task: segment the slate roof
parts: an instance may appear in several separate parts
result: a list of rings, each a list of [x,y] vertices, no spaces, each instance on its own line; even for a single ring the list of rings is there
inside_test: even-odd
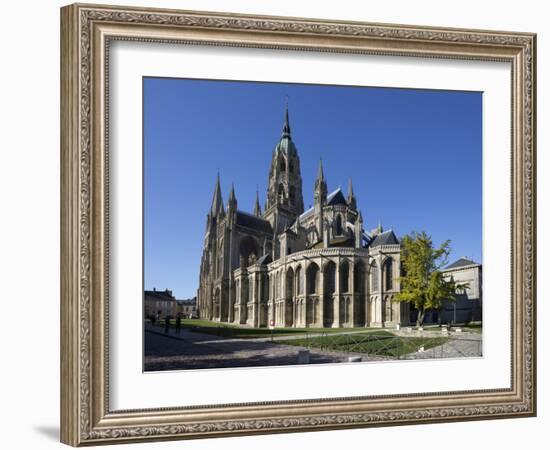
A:
[[[447,266],[444,270],[453,269],[469,266],[473,265],[477,265],[479,264],[475,262],[466,258],[461,258]]]
[[[347,205],[347,202],[340,188],[337,189],[337,190],[330,194],[327,198],[327,205],[332,205],[330,206],[342,204],[343,205]]]
[[[392,230],[388,230],[378,235],[373,239],[369,245],[371,247],[375,247],[385,245],[398,245],[399,242],[396,236]]]
[[[144,291],[145,297],[153,297],[157,299],[157,300],[174,301],[176,300],[169,292],[165,291],[150,290],[146,290]]]
[[[342,193],[340,188],[338,188],[327,196],[327,204],[329,205],[342,204],[346,204],[346,201]],[[311,207],[300,215],[298,219],[303,219],[309,217],[314,211],[314,207]],[[339,203],[342,201],[343,199],[343,203]],[[340,194],[340,196],[337,195]],[[341,196],[341,201],[340,199]]]
[[[299,219],[307,218],[308,217],[314,212],[314,207],[311,207],[299,216]]]
[[[273,234],[272,228],[270,222],[254,215],[238,210],[237,212],[236,223],[241,226],[259,231],[266,233]]]
[[[289,136],[283,136],[277,144],[275,148],[275,152],[279,151],[286,154],[297,154],[297,150],[295,145],[294,143]]]

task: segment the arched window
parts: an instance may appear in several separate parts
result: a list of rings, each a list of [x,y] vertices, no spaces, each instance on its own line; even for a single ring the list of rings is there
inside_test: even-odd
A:
[[[389,290],[393,289],[393,263],[392,259],[387,259],[384,265],[384,270],[385,290]]]
[[[289,191],[289,196],[290,204],[293,205],[295,204],[296,195],[296,191],[294,186],[290,186]]]
[[[363,263],[359,261],[355,263],[354,268],[354,291],[361,294],[364,293],[364,273],[365,271]]]
[[[342,236],[342,220],[341,215],[337,215],[336,222],[336,235],[340,236],[341,234]]]
[[[280,171],[284,173],[285,171],[286,173],[286,164],[284,159],[281,159],[280,164]]]
[[[379,279],[378,268],[375,262],[373,262],[370,267],[371,277],[371,291],[378,291],[379,289]]]
[[[292,268],[289,268],[286,275],[286,298],[291,300],[294,296],[294,272]]]
[[[344,292],[342,293],[348,292],[349,288],[349,264],[346,260],[341,264],[340,269],[340,292]]]
[[[279,203],[284,203],[285,195],[284,186],[281,184],[279,184],[278,191],[278,199]]]
[[[259,245],[253,237],[249,236],[244,236],[241,240],[239,244],[239,256],[245,265],[248,265],[250,258],[252,254],[257,258],[259,254]]]
[[[330,295],[334,293],[335,289],[335,280],[336,266],[334,262],[330,261],[325,265],[324,278],[324,293]]]
[[[317,285],[319,269],[316,263],[311,263],[308,268],[307,271],[307,293],[309,294],[313,294],[317,293]]]
[[[297,295],[303,295],[303,290],[302,273],[301,266],[298,266],[296,270],[296,275],[295,273],[296,279],[296,287]]]
[[[294,166],[293,161],[290,161],[289,164],[289,171],[292,175],[294,172]]]

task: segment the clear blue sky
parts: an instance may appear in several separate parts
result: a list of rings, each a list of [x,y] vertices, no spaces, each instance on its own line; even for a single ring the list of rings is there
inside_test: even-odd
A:
[[[272,152],[282,132],[285,99],[288,95],[292,137],[300,154],[305,208],[313,203],[313,188],[319,157],[323,158],[324,171],[330,192],[340,186],[347,193],[348,177],[352,177],[359,208],[362,212],[365,228],[370,231],[380,221],[385,229],[392,228],[399,237],[411,232],[425,230],[437,244],[450,238],[452,250],[450,262],[464,255],[481,263],[482,239],[482,93],[470,92],[354,87],[151,78],[144,78],[144,283],[146,289],[172,289],[177,298],[187,298],[196,295],[206,218],[211,203],[216,174],[219,168],[224,204],[234,181],[239,210],[252,211],[257,187],[263,209]]]

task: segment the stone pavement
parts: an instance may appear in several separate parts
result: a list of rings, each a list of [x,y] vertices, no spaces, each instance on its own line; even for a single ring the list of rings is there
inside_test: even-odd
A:
[[[145,326],[145,371],[152,371],[239,367],[293,365],[305,363],[299,357],[300,352],[309,351],[309,364],[334,363],[348,362],[350,357],[360,358],[360,361],[378,361],[392,359],[387,357],[362,354],[320,350],[277,343],[277,339],[289,339],[289,336],[280,336],[271,342],[270,338],[248,339],[238,339],[200,333],[183,328],[177,334],[175,328],[170,328],[166,334],[163,327]],[[482,336],[478,333],[451,333],[449,342],[440,346],[407,355],[400,359],[429,359],[475,357],[480,357],[482,350]],[[401,330],[392,332],[404,337],[417,337],[421,336],[432,337],[441,336],[441,332],[409,332]],[[354,333],[348,330],[333,335]]]
[[[450,340],[442,345],[434,347],[423,352],[417,352],[406,355],[405,359],[437,359],[460,358],[469,358],[482,357],[482,335],[479,333],[473,333],[464,332],[460,333],[449,333]],[[429,333],[427,337],[434,337],[440,333]]]
[[[226,339],[222,337],[193,332],[183,329],[178,336],[173,329],[167,336],[162,328],[152,329],[147,326],[145,340],[145,371],[196,369],[239,367],[289,365],[303,364],[299,359],[299,352],[307,349],[300,347],[247,339]],[[349,357],[358,355],[345,353],[324,351],[312,349],[309,352],[309,364],[332,363],[338,363],[347,362]]]

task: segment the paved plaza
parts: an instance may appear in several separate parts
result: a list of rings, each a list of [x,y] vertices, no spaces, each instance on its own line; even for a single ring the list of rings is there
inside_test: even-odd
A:
[[[392,358],[361,353],[337,352],[277,343],[278,340],[293,339],[289,336],[284,337],[249,339],[235,339],[200,333],[183,328],[177,333],[172,327],[167,334],[163,328],[147,326],[145,333],[145,351],[144,370],[149,371],[249,367],[307,364],[338,363],[349,362],[350,358],[355,358],[355,361],[384,361]],[[422,359],[480,357],[482,353],[481,333],[453,333],[452,339],[442,345],[425,350],[421,350],[407,355],[401,359]],[[343,330],[341,334],[350,334],[355,332]]]

